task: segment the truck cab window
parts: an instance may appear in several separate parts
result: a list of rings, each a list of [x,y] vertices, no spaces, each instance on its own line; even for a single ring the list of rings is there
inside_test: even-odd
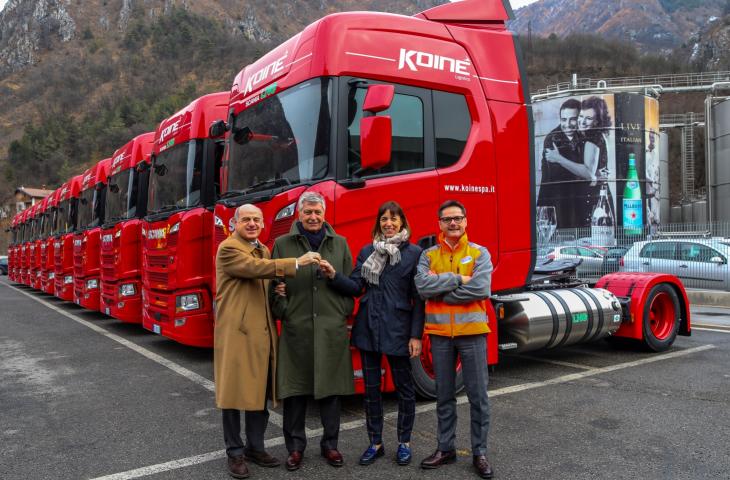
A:
[[[465,97],[461,95],[438,91],[433,91],[434,122],[436,143],[436,163],[438,168],[450,166],[457,162],[464,150],[471,126],[471,119]]]
[[[390,163],[382,169],[368,172],[365,176],[377,175],[389,173],[397,173],[425,168],[424,141],[424,109],[422,100],[415,96],[396,93],[394,97],[390,108],[377,115],[390,115],[392,123],[392,151]],[[357,88],[350,95],[348,109],[348,118],[350,122],[348,126],[348,177],[360,167],[360,121],[362,117],[362,106],[366,92],[366,88]]]

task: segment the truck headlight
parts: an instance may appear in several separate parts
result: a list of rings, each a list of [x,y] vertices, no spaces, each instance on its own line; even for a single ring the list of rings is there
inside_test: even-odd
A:
[[[171,228],[170,227],[169,234],[173,234],[178,232],[180,227],[180,222],[176,222]]]
[[[135,284],[122,284],[119,289],[119,295],[124,297],[128,296],[132,296],[136,294]]]
[[[64,284],[72,284],[73,282],[73,277],[69,275],[64,277]]]
[[[55,277],[55,272],[50,272],[48,278],[50,280],[54,279]]]
[[[274,221],[277,221],[286,218],[291,217],[294,213],[296,205],[296,202],[294,202],[281,209],[276,215]]]
[[[200,308],[200,299],[198,294],[187,294],[187,295],[176,296],[176,312],[187,311],[195,310]]]
[[[88,290],[97,289],[98,287],[98,279],[91,279],[87,281],[86,285],[86,289]]]

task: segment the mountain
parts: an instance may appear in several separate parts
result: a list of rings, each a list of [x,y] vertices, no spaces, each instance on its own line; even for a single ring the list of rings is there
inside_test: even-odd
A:
[[[524,35],[530,31],[534,36],[546,37],[554,34],[560,37],[575,33],[596,34],[605,37],[632,43],[641,51],[648,53],[655,52],[668,53],[684,44],[700,31],[714,18],[720,17],[730,4],[729,0],[542,0],[515,11],[516,19],[510,24],[511,28]]]

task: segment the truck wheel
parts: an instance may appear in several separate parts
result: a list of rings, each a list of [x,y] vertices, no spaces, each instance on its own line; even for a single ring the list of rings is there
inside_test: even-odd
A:
[[[673,288],[666,284],[659,284],[650,291],[645,304],[643,315],[643,342],[648,349],[655,352],[665,351],[673,344],[676,338],[680,321],[680,306],[677,294]]]
[[[430,343],[430,336],[424,335],[422,341],[422,351],[420,356],[415,358],[411,358],[412,374],[413,374],[415,390],[421,396],[428,399],[436,399],[436,394],[435,373],[433,367]],[[461,364],[459,359],[457,359],[455,385],[457,393],[463,390],[463,380],[461,370]]]

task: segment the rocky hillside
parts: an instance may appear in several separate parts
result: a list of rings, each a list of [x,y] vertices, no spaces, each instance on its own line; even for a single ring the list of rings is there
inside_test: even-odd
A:
[[[682,49],[683,56],[689,58],[692,63],[705,70],[712,70],[725,71],[730,70],[730,37],[730,15],[726,15],[725,17],[716,19],[708,24],[706,28],[692,37]]]
[[[534,35],[545,37],[554,34],[560,37],[575,33],[598,34],[602,36],[635,44],[641,51],[649,53],[656,52],[668,53],[674,49],[683,45],[715,18],[720,17],[730,3],[726,0],[541,0],[516,11],[516,20],[511,24],[512,28],[521,33],[527,33],[529,27]]]

